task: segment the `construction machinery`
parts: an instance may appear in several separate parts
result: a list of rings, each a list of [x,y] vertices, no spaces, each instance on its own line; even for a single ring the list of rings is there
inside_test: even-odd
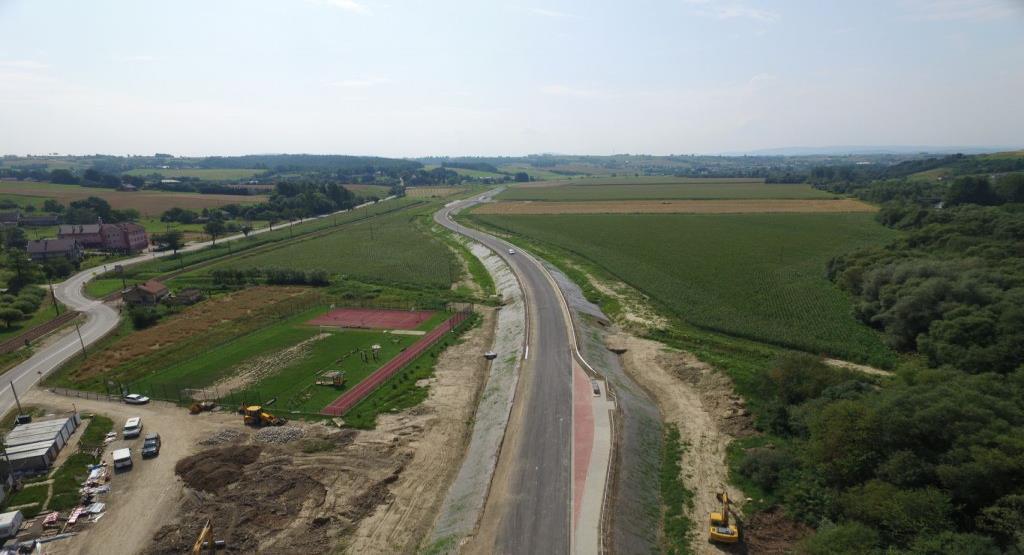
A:
[[[212,554],[219,550],[226,548],[226,542],[222,540],[214,540],[212,522],[208,519],[199,534],[191,550],[192,555],[201,555],[205,552],[206,553]]]
[[[258,427],[265,426],[280,426],[286,423],[287,420],[264,410],[264,407],[260,405],[250,405],[242,408],[243,420],[244,424]]]
[[[714,512],[710,513],[709,522],[709,541],[719,543],[736,543],[739,539],[739,529],[736,523],[730,519],[730,501],[727,492],[721,492],[716,494],[716,498],[722,503],[722,508],[721,512]]]

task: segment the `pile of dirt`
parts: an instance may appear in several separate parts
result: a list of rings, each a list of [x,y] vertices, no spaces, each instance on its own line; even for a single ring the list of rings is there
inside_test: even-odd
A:
[[[787,517],[780,508],[775,507],[768,510],[754,514],[746,522],[742,532],[744,542],[749,553],[766,554],[770,555],[777,554],[790,553],[798,542],[812,533],[811,527]]]
[[[234,443],[240,440],[247,435],[245,432],[228,428],[216,432],[217,433],[198,442],[200,445],[209,446],[223,445],[230,443]]]
[[[379,505],[392,503],[394,497],[389,487],[397,481],[403,468],[401,466],[391,475],[373,484],[370,488],[351,499],[348,510],[342,513],[349,519],[355,522],[360,521],[374,511]]]
[[[698,394],[705,409],[713,418],[721,431],[735,438],[747,437],[755,433],[753,418],[746,407],[743,399],[734,392],[734,387],[729,377],[717,371],[688,352],[672,351],[664,351],[658,357],[658,364],[678,378],[691,385]]]
[[[262,451],[261,447],[253,445],[245,445],[209,449],[180,460],[175,467],[176,474],[180,476],[188,487],[198,490],[214,492],[240,479],[244,467],[256,461]]]
[[[182,508],[181,514],[188,515],[178,523],[162,527],[154,536],[152,545],[146,553],[167,555],[188,552],[206,519],[211,518],[214,524],[215,539],[227,541],[227,553],[317,553],[330,552],[332,546],[336,545],[339,533],[351,527],[351,523],[335,517],[324,507],[327,490],[321,483],[292,465],[291,459],[281,457],[276,463],[240,470],[237,484],[201,499],[189,497]]]

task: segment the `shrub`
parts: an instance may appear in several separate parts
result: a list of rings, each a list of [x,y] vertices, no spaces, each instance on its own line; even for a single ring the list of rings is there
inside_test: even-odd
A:
[[[149,307],[137,307],[130,310],[130,315],[134,329],[139,330],[147,328],[153,325],[160,319],[161,315],[157,309]]]

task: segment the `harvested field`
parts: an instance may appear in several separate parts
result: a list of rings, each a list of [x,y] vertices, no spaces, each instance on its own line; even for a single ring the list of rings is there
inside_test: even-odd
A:
[[[81,187],[74,185],[63,185],[48,183],[36,183],[13,181],[0,181],[0,194],[53,198],[65,204],[92,196],[103,198],[115,209],[136,209],[144,216],[158,216],[170,207],[178,207],[195,210],[223,206],[229,204],[250,204],[267,201],[267,197],[262,195],[232,195],[183,193],[156,191],[123,192],[110,189]]]
[[[414,330],[433,315],[433,311],[414,311],[349,308],[340,308],[309,321],[310,325],[317,325],[356,328]]]
[[[103,380],[110,378],[128,381],[136,368],[125,368],[115,376],[107,376],[108,372],[122,366],[142,361],[146,361],[146,373],[182,358],[193,357],[205,349],[236,336],[261,327],[278,317],[281,309],[314,300],[316,293],[309,289],[293,287],[256,287],[219,297],[194,305],[150,328],[119,338],[102,350],[93,352],[90,357],[59,377],[57,382],[68,381],[75,386],[97,382],[102,391]]]
[[[642,213],[827,213],[876,212],[876,207],[857,199],[778,199],[770,200],[748,199],[726,200],[642,200],[563,202],[523,201],[505,201],[483,204],[472,211],[479,214],[617,214]]]
[[[550,186],[530,187],[512,186],[498,195],[498,200],[571,201],[655,200],[687,199],[692,200],[756,199],[833,199],[837,195],[812,188],[805,184],[767,184],[760,180],[743,179],[691,180],[670,177],[650,178],[637,177],[562,181]]]
[[[463,191],[463,189],[454,187],[408,187],[406,190],[406,196],[413,198],[436,197],[442,197],[451,195]]]

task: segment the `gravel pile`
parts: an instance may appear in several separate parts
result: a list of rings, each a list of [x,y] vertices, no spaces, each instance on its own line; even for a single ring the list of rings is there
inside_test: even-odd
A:
[[[302,438],[304,434],[301,428],[286,426],[280,427],[268,427],[260,429],[255,435],[255,439],[260,442],[265,443],[284,444]]]
[[[203,440],[199,441],[199,445],[210,446],[221,445],[234,442],[244,436],[245,432],[232,429],[224,429],[209,437]]]

